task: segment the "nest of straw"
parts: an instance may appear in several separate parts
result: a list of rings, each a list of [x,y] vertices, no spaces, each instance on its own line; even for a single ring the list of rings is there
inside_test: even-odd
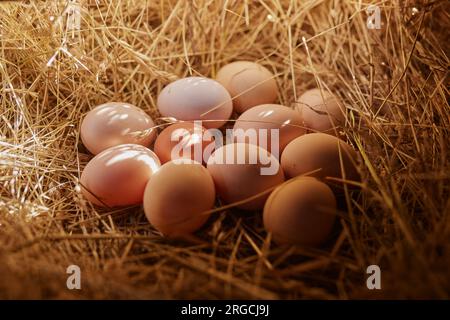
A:
[[[0,298],[245,298],[267,299],[330,298],[448,298],[450,294],[450,183],[450,111],[448,100],[449,4],[445,1],[379,1],[382,29],[367,29],[367,5],[357,1],[286,0],[236,1],[141,0],[100,1],[80,1],[80,29],[68,10],[71,1],[8,1],[0,5]],[[155,99],[162,88],[175,79],[190,75],[214,76],[219,67],[234,60],[258,61],[273,71],[280,90],[279,103],[292,106],[303,91],[318,85],[328,88],[343,100],[349,111],[343,135],[361,154],[360,170],[364,184],[359,192],[346,195],[337,228],[327,246],[316,249],[275,245],[262,227],[260,215],[227,210],[215,214],[203,228],[188,240],[163,239],[148,223],[140,206],[116,209],[99,209],[86,202],[80,194],[79,179],[81,171],[91,156],[79,140],[79,126],[84,114],[98,104],[110,101],[123,101],[137,105],[157,119]],[[368,290],[366,286],[366,267],[373,264],[379,265],[382,273],[382,290]],[[82,290],[67,290],[66,267],[73,264],[80,265]]]

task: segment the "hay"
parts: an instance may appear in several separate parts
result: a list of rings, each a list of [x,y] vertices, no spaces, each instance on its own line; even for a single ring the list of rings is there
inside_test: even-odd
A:
[[[450,109],[448,103],[449,6],[447,1],[379,1],[383,24],[381,30],[368,30],[366,5],[358,1],[251,1],[102,0],[82,2],[81,31],[71,31],[67,29],[66,1],[25,1],[0,4],[0,297],[5,298],[208,298],[448,298],[450,294],[450,196]],[[220,66],[235,59],[258,61],[276,73],[280,92],[279,103],[291,106],[303,91],[319,84],[330,89],[344,100],[350,111],[345,131],[346,138],[360,151],[364,186],[359,194],[346,194],[339,224],[331,241],[321,250],[273,245],[262,227],[260,216],[231,210],[217,213],[204,228],[189,239],[178,241],[163,239],[147,222],[140,207],[102,211],[85,202],[79,192],[80,171],[91,157],[79,140],[79,126],[83,115],[95,105],[112,100],[129,102],[140,107],[156,118],[155,98],[163,86],[177,78],[189,75],[214,76]],[[365,285],[366,266],[379,263],[382,271],[382,291],[368,291]],[[80,265],[82,272],[82,291],[66,289],[66,267],[71,264]]]

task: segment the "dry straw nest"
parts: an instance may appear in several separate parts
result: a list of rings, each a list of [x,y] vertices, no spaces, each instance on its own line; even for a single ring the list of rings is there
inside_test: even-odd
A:
[[[450,153],[450,110],[448,102],[449,5],[447,1],[377,1],[382,21],[381,29],[367,29],[367,4],[361,1],[285,0],[210,1],[204,0],[139,0],[89,1],[79,1],[81,10],[80,31],[72,30],[67,11],[68,1],[6,1],[0,5],[0,297],[7,298],[303,298],[448,298],[450,294]],[[329,244],[319,249],[279,246],[271,242],[261,223],[261,216],[231,210],[216,213],[207,225],[189,239],[176,241],[162,238],[146,221],[141,207],[101,210],[92,206],[83,199],[79,191],[80,172],[91,157],[79,140],[79,126],[84,114],[97,104],[115,100],[135,104],[157,118],[155,103],[158,92],[172,80],[189,75],[214,76],[220,66],[236,59],[258,61],[273,71],[280,90],[279,103],[291,106],[303,91],[318,85],[328,88],[341,97],[350,111],[344,132],[347,140],[361,153],[360,170],[364,180],[361,191],[346,194],[338,225]],[[382,269],[382,291],[366,289],[366,267],[377,263]],[[68,290],[66,268],[72,264],[78,264],[82,271],[82,290]]]

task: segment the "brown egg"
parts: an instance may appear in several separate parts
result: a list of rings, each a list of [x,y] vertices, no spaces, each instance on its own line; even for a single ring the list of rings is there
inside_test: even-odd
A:
[[[139,144],[144,146],[148,146],[152,143],[156,136],[156,131],[153,127],[154,123],[149,115],[139,108],[130,104],[121,102],[110,102],[98,106],[87,113],[81,124],[81,140],[88,150],[93,154],[97,154],[110,147],[122,144]]]
[[[331,178],[343,179],[353,181],[361,181],[356,167],[357,159],[357,154],[353,148],[345,142],[339,139],[334,136],[322,133],[311,133],[299,137],[290,142],[286,147],[281,157],[281,165],[287,177],[294,177],[305,174],[310,175],[334,184],[340,184],[336,181],[333,181]],[[343,166],[340,165],[342,157]],[[316,172],[308,174],[316,170]]]
[[[288,143],[297,137],[305,133],[301,116],[298,112],[288,107],[276,104],[262,104],[249,109],[239,116],[234,126],[235,142],[244,142],[256,144],[266,149],[276,156],[280,154]],[[270,131],[275,130],[276,132]]]
[[[317,88],[307,91],[298,98],[297,109],[299,110],[307,128],[314,132],[324,132],[332,134],[335,132],[334,128],[345,123],[345,107],[341,101],[335,96],[326,90],[321,90]]]
[[[215,194],[214,183],[207,169],[197,162],[187,159],[180,159],[180,160],[168,162],[161,167],[152,177],[146,186],[144,198],[144,210],[147,218],[152,225],[158,230],[165,235],[175,237],[194,232],[202,226],[208,219],[208,215],[203,213],[213,208],[215,200]]]
[[[190,121],[195,120],[203,120],[202,125],[206,128],[217,128],[223,126],[231,116],[233,107],[230,95],[226,89],[219,83],[212,79],[201,77],[188,77],[180,79],[169,84],[160,92],[157,102],[158,108],[161,114],[165,117],[172,117],[178,120]]]
[[[336,210],[336,200],[330,188],[325,184],[312,177],[298,177],[280,186],[274,190],[268,199],[265,205],[263,215],[264,225],[267,231],[272,233],[273,237],[276,242],[287,244],[294,244],[308,246],[317,246],[324,242],[330,234],[335,220]]]
[[[156,155],[149,149],[140,145],[132,144],[126,144],[109,148],[96,155],[86,166],[81,175],[82,192],[87,199],[96,205],[113,207],[130,205],[142,203],[143,195],[145,187],[149,179],[160,166],[160,163]]]
[[[207,168],[213,178],[216,188],[216,192],[223,201],[228,204],[240,201],[256,195],[281,183],[284,181],[284,175],[277,159],[266,150],[255,145],[240,143],[233,143],[224,146],[216,150],[209,158],[207,164]],[[267,193],[236,207],[247,210],[256,210],[262,208],[269,194]]]
[[[225,87],[233,98],[233,103],[234,111],[241,113],[248,109],[257,105],[274,103],[278,95],[277,85],[273,74],[265,67],[257,63],[246,61],[237,61],[226,65],[219,70],[215,79]]]
[[[166,127],[159,135],[155,141],[154,150],[160,159],[161,163],[165,163],[171,160],[182,158],[188,158],[201,163],[203,162],[203,153],[205,149],[210,143],[215,143],[204,139],[205,128],[200,125],[195,126],[193,122],[179,122]]]

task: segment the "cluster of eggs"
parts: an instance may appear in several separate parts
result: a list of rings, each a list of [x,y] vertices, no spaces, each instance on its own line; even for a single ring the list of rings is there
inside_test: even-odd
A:
[[[294,109],[274,103],[278,96],[278,88],[273,74],[266,68],[254,62],[240,61],[228,64],[219,70],[215,80],[202,77],[186,77],[168,84],[160,93],[157,100],[157,106],[161,116],[178,120],[157,134],[157,127],[150,116],[141,109],[126,103],[112,102],[101,105],[88,112],[81,124],[81,139],[86,148],[95,155],[83,170],[81,177],[82,192],[88,200],[97,205],[110,207],[143,204],[145,214],[151,224],[165,236],[178,236],[196,231],[205,223],[219,198],[221,202],[246,210],[263,210],[263,224],[277,242],[307,245],[319,245],[327,238],[333,226],[337,208],[335,196],[327,181],[359,180],[355,164],[356,153],[349,145],[332,134],[345,118],[345,109],[336,97],[325,90],[311,89],[301,96]],[[271,143],[266,141],[234,141],[214,149],[214,142],[204,138],[210,130],[220,128],[229,121],[233,113],[238,114],[232,130],[263,129],[278,129],[279,150],[270,150]],[[210,155],[197,160],[191,153],[188,157],[174,155],[173,149],[179,144],[188,149],[198,148],[203,152],[212,147]],[[246,159],[255,158],[255,162],[221,161],[240,154]],[[261,174],[261,170],[269,164],[263,158],[276,165],[273,174]],[[176,129],[184,129],[184,133],[173,139]],[[280,160],[271,153],[281,154]],[[201,120],[201,126],[196,125],[195,120]]]

